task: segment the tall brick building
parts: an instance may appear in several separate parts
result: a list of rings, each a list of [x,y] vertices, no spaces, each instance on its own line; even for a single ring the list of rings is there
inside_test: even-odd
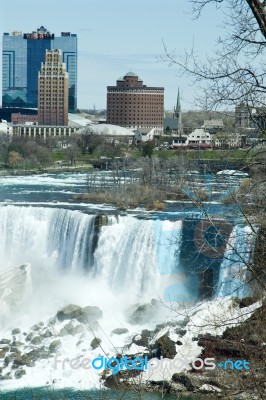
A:
[[[38,109],[39,125],[68,125],[68,86],[69,76],[67,71],[66,73],[66,66],[62,61],[62,51],[58,49],[51,50],[46,50],[46,59],[45,63],[42,63],[38,78]]]
[[[116,86],[107,86],[107,123],[130,128],[154,128],[158,132],[162,131],[163,127],[164,105],[164,87],[150,87],[143,85],[143,81],[133,72],[129,72],[125,75],[117,80]]]

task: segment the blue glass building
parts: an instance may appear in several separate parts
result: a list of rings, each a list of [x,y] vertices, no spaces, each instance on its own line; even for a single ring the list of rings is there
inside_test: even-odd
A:
[[[25,34],[21,32],[4,33],[3,37],[2,74],[2,107],[22,107],[37,108],[38,104],[38,73],[41,67],[41,62],[45,62],[45,57],[46,49],[62,49],[63,61],[66,65],[67,70],[69,74],[69,112],[75,112],[77,108],[77,35],[69,32],[62,32],[60,37],[56,37],[48,31],[43,26],[31,33]]]

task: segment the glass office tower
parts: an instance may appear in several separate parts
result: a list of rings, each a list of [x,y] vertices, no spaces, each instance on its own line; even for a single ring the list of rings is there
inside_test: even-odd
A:
[[[56,37],[42,26],[35,32],[24,34],[21,32],[4,33],[3,37],[2,74],[2,107],[22,107],[37,108],[38,104],[38,73],[41,68],[41,63],[45,61],[46,50],[57,49],[62,49],[63,61],[66,65],[67,71],[69,74],[69,112],[75,112],[77,108],[77,35],[69,32],[62,32],[60,37]]]

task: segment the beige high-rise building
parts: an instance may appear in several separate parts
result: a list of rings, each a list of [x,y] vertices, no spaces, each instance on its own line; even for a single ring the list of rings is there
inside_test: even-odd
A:
[[[38,75],[38,120],[40,125],[68,125],[68,96],[69,76],[66,70],[66,66],[62,61],[62,51],[59,49],[55,49],[51,50],[46,50],[46,62],[41,64],[41,70]]]

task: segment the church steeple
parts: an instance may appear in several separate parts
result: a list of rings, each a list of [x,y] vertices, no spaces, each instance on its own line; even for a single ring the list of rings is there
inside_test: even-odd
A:
[[[178,93],[177,98],[176,107],[174,107],[174,117],[178,119],[178,129],[177,129],[180,136],[182,133],[182,121],[181,106],[180,95],[180,91],[178,87]]]
[[[178,93],[177,97],[176,110],[175,108],[176,113],[180,113],[181,111],[181,107],[180,96],[180,92],[178,87]]]

